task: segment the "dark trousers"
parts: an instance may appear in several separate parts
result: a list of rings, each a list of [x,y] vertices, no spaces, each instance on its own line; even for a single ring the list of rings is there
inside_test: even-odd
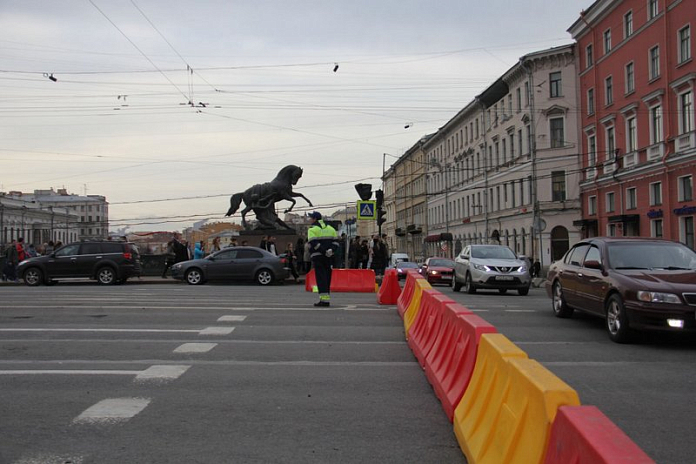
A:
[[[319,295],[330,293],[330,289],[332,270],[331,266],[333,259],[322,255],[312,257],[312,263],[314,267],[316,280]]]

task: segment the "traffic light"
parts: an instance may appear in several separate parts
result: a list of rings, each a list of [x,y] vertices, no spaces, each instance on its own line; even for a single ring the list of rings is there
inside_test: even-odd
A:
[[[361,200],[365,201],[369,201],[371,199],[372,195],[372,185],[370,184],[360,183],[355,185],[355,188]]]
[[[378,209],[376,210],[377,216],[377,224],[380,228],[386,221],[386,216],[387,212],[383,209]]]
[[[375,191],[376,201],[376,209],[379,210],[382,208],[384,200],[384,196],[383,191],[380,189]]]

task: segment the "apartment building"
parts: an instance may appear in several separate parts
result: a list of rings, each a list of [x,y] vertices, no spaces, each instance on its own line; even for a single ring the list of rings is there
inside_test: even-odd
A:
[[[428,235],[425,240],[428,255],[454,256],[468,243],[501,243],[545,266],[562,255],[580,236],[580,229],[572,224],[581,218],[578,187],[580,164],[577,116],[575,45],[565,45],[525,55],[511,68],[451,119],[423,144],[422,148],[426,155],[426,179]]]
[[[577,223],[586,237],[601,235],[661,237],[680,241],[694,249],[694,217],[696,213],[694,198],[694,178],[696,174],[696,134],[694,124],[694,83],[696,79],[696,64],[693,60],[693,28],[696,23],[696,9],[693,1],[669,0],[600,0],[593,3],[568,30],[577,42],[577,60],[583,174],[580,184],[582,217]]]

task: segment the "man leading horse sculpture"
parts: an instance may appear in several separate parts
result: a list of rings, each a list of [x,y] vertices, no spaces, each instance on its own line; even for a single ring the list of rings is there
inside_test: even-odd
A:
[[[270,182],[255,185],[243,192],[234,194],[230,200],[230,207],[225,216],[230,216],[236,213],[243,201],[246,207],[241,211],[243,228],[250,229],[244,216],[253,209],[259,224],[256,229],[276,229],[281,228],[292,229],[279,218],[275,211],[275,202],[286,200],[292,203],[285,213],[290,212],[296,203],[293,197],[302,197],[310,206],[314,206],[302,193],[293,192],[292,186],[297,184],[303,173],[302,168],[294,165],[288,165],[281,169],[275,179]]]

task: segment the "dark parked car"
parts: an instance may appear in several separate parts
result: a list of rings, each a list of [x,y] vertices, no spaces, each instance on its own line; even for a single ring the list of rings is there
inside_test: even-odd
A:
[[[571,317],[574,309],[605,317],[609,338],[618,343],[631,342],[636,330],[652,329],[678,331],[696,331],[696,253],[682,244],[665,240],[638,238],[590,238],[577,243],[558,261],[551,265],[546,284],[547,293],[552,298],[554,314],[559,318]]]
[[[124,283],[127,279],[141,274],[140,256],[137,246],[129,242],[109,241],[86,241],[67,244],[49,255],[32,258],[22,261],[18,267],[18,275],[22,277],[25,283],[30,286],[36,286],[42,283],[49,284],[57,280],[80,278],[88,278],[97,280],[101,284],[107,284]]]
[[[418,264],[413,262],[407,261],[399,261],[394,265],[394,269],[396,269],[398,278],[400,280],[406,279],[407,275],[407,269],[414,269],[418,270],[419,268]]]
[[[189,260],[175,264],[171,268],[172,277],[183,280],[192,285],[202,284],[208,281],[254,281],[261,285],[269,285],[276,281],[282,281],[287,278],[288,272],[281,258],[265,250],[254,247],[232,247],[221,250],[202,259]]]
[[[427,259],[421,267],[420,272],[431,284],[443,284],[450,285],[452,280],[454,264],[453,260],[446,258],[436,257],[432,257]]]

